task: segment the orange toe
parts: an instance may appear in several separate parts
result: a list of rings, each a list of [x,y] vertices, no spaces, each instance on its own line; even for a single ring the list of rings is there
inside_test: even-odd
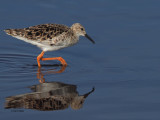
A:
[[[51,58],[42,58],[41,60],[45,61],[46,60],[56,60],[60,61],[62,65],[67,66],[67,64],[65,60],[61,57],[55,57]]]
[[[65,60],[61,57],[58,57],[58,59],[61,63],[63,66],[67,66],[67,64]]]
[[[60,61],[63,66],[67,66],[67,64],[65,60],[61,57],[57,57],[49,58],[43,58],[43,56],[45,52],[43,51],[42,50],[41,54],[38,55],[37,59],[38,67],[41,67],[40,60],[44,61],[47,60],[56,60]]]

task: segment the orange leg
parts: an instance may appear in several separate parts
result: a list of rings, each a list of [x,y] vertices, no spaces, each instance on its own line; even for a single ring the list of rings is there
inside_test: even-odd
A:
[[[44,51],[42,51],[41,54],[38,55],[37,59],[38,67],[41,67],[40,61],[43,57],[44,53]]]
[[[43,50],[41,53],[37,58],[38,67],[41,67],[40,62],[41,59],[42,61],[49,60],[56,60],[60,61],[63,66],[67,66],[67,64],[65,60],[61,57],[47,58],[43,58],[44,52]]]

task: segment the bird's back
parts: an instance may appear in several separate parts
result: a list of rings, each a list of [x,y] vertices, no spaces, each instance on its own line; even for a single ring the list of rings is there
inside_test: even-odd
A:
[[[52,39],[55,37],[56,37],[64,32],[67,32],[70,28],[64,25],[56,24],[42,24],[40,25],[32,26],[27,28],[19,29],[6,29],[5,32],[10,35],[14,37],[18,37],[25,38],[29,40],[38,41],[42,41]]]

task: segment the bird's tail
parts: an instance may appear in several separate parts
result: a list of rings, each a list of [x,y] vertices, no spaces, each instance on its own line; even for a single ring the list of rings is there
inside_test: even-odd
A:
[[[17,36],[21,34],[22,34],[22,30],[20,29],[5,29],[4,31],[9,35],[13,36]]]

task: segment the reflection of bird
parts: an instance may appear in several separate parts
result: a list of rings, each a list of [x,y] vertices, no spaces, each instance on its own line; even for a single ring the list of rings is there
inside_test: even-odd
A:
[[[5,32],[10,35],[16,38],[20,39],[24,41],[38,46],[42,50],[41,54],[37,57],[37,62],[39,67],[41,67],[40,60],[58,60],[60,61],[62,65],[68,65],[62,57],[47,58],[43,58],[44,53],[47,51],[53,51],[67,47],[71,46],[77,43],[79,39],[79,36],[84,36],[86,37],[94,43],[94,41],[87,35],[85,30],[83,26],[77,22],[70,27],[64,26],[66,25],[54,24],[44,24],[33,26],[27,28],[21,29],[6,29]]]
[[[60,110],[68,108],[69,106],[70,105],[72,109],[80,109],[88,95],[94,91],[94,88],[89,92],[83,95],[79,95],[76,89],[77,88],[76,85],[64,84],[65,83],[55,82],[52,82],[48,83],[44,83],[32,86],[31,87],[31,88],[33,92],[31,93],[30,93],[19,95],[8,97],[6,99],[5,109],[14,108],[19,108],[34,109],[46,111],[56,110]]]

